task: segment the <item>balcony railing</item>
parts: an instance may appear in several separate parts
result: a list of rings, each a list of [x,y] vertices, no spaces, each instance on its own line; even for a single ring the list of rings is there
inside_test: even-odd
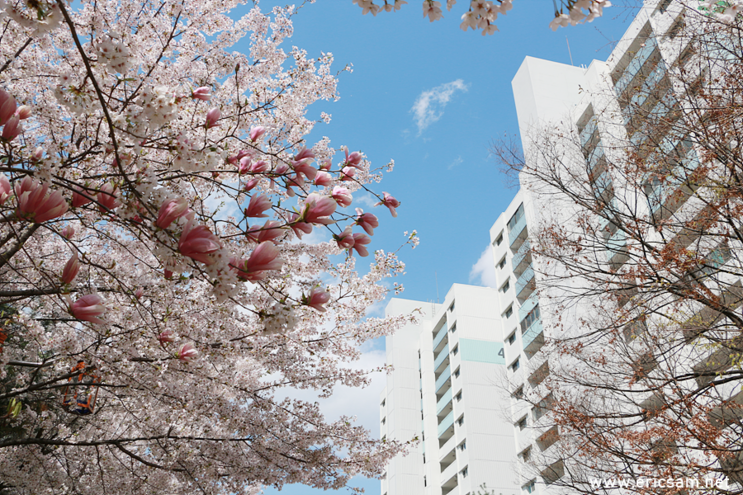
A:
[[[448,342],[444,347],[439,353],[434,362],[434,370],[438,370],[440,366],[449,356],[449,351]]]
[[[437,403],[437,415],[451,402],[452,398],[452,389],[449,389],[442,397]]]
[[[446,326],[443,326],[435,336],[434,335],[433,342],[433,347],[434,351],[438,348],[443,339],[447,337],[448,332]]]
[[[528,239],[525,241],[514,255],[512,259],[512,265],[514,273],[518,276],[521,273],[520,268],[524,268],[520,265],[526,260],[528,262],[530,258],[527,259],[527,257],[530,253],[530,244]]]
[[[534,284],[530,284],[534,278],[534,272],[533,268],[530,264],[529,266],[518,278],[515,286],[515,290],[517,297],[520,297],[523,292]]]
[[[512,249],[518,248],[520,244],[526,237],[526,218],[523,214],[516,223],[509,228],[509,244]]]
[[[544,344],[543,327],[541,319],[537,319],[522,333],[522,341],[523,347],[526,352],[534,353]]]
[[[534,292],[522,303],[519,309],[519,322],[521,322],[534,308],[539,302],[537,293]]]
[[[605,241],[606,245],[606,255],[607,261],[611,264],[623,263],[626,259],[627,255],[627,250],[626,245],[627,245],[625,232],[621,230],[618,230]]]
[[[640,70],[645,63],[656,48],[656,42],[651,38],[645,42],[645,46],[641,47],[637,52],[619,80],[615,83],[615,91],[617,95],[621,95]]]
[[[439,423],[438,428],[438,437],[441,437],[446,431],[448,429],[453,426],[453,410]]]
[[[436,394],[440,390],[445,383],[450,379],[451,375],[451,373],[450,366],[447,366],[445,370],[444,370],[436,381],[435,386]]]

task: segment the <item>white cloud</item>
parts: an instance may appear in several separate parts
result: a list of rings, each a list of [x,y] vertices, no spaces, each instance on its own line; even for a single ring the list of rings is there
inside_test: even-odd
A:
[[[462,164],[464,160],[463,159],[461,156],[459,156],[446,168],[449,170],[450,170]]]
[[[380,201],[370,193],[366,192],[365,194],[354,197],[354,202],[356,206],[360,205],[364,205],[370,208],[373,208]]]
[[[452,82],[446,83],[429,90],[423,91],[416,100],[411,110],[414,115],[414,120],[418,128],[418,136],[420,136],[423,130],[433,123],[439,120],[443,114],[443,110],[455,92],[460,90],[466,92],[468,87],[461,78]]]
[[[487,246],[476,263],[472,267],[469,276],[469,280],[471,283],[478,280],[481,285],[489,287],[496,288],[497,284],[495,273],[495,268],[493,255],[491,246]]]

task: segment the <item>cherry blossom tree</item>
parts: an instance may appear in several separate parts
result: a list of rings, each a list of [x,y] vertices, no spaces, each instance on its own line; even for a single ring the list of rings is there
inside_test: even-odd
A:
[[[655,38],[649,29],[641,32],[607,77],[605,92],[597,89],[570,126],[558,125],[535,131],[525,146],[525,160],[511,143],[502,143],[494,149],[499,159],[520,174],[521,185],[536,193],[550,211],[529,233],[542,314],[550,330],[544,345],[527,364],[528,386],[517,396],[534,407],[535,443],[524,465],[532,477],[568,493],[742,493],[743,487],[741,360],[743,249],[741,230],[743,159],[741,144],[743,60],[741,21],[734,2],[694,2],[668,2],[668,30]]]
[[[462,3],[468,4],[468,8],[462,16],[460,27],[463,31],[474,30],[481,30],[483,36],[494,33],[498,30],[495,21],[499,15],[504,15],[513,8],[513,0],[466,0]],[[607,0],[560,0],[559,5],[554,4],[555,19],[548,26],[554,31],[559,27],[574,26],[580,23],[592,22],[595,18],[603,16],[603,7],[611,7],[611,2]],[[353,0],[362,10],[363,14],[372,13],[373,17],[382,12],[391,12],[400,10],[402,6],[409,2],[402,0],[376,0]],[[442,19],[444,14],[441,2],[434,0],[422,0],[423,18],[427,17],[432,22]],[[456,4],[457,0],[446,0],[446,8],[449,12]]]
[[[0,328],[0,493],[62,493],[253,493],[262,484],[303,483],[326,489],[342,487],[352,475],[378,476],[386,461],[404,446],[375,440],[349,417],[327,422],[317,404],[287,398],[291,389],[309,389],[329,397],[337,385],[364,386],[369,376],[348,364],[359,356],[358,344],[392,331],[413,317],[366,318],[368,307],[386,296],[385,279],[405,269],[394,253],[377,250],[365,275],[356,272],[356,256],[365,256],[380,217],[352,207],[354,193],[372,193],[394,215],[401,202],[388,193],[377,195],[367,187],[382,177],[359,151],[332,148],[327,137],[311,144],[304,139],[316,123],[305,116],[309,104],[338,97],[329,53],[314,60],[297,47],[285,52],[282,42],[292,34],[292,7],[264,13],[254,6],[237,20],[232,10],[242,2],[205,0],[119,1],[0,1]],[[230,47],[249,36],[249,53],[230,52]]]

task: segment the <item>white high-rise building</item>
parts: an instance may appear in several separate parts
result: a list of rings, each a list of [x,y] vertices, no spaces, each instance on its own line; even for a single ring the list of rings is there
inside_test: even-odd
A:
[[[422,316],[418,325],[410,324],[386,339],[387,362],[394,365],[394,371],[387,377],[387,387],[380,397],[381,433],[384,437],[405,442],[417,437],[421,442],[405,457],[398,457],[389,464],[382,485],[382,495],[406,495],[475,494],[480,487],[506,495],[518,495],[519,491],[514,465],[515,452],[508,394],[503,394],[505,381],[503,335],[498,292],[494,289],[454,284],[441,305],[393,298],[387,308],[387,316],[419,310]]]

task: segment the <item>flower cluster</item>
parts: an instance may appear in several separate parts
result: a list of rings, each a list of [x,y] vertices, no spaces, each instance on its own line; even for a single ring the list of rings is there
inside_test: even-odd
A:
[[[555,12],[555,18],[550,22],[549,26],[554,32],[560,27],[574,26],[580,23],[585,23],[592,22],[594,19],[603,16],[603,7],[610,7],[612,3],[608,0],[568,0],[566,5],[568,13],[564,13],[562,9]]]

